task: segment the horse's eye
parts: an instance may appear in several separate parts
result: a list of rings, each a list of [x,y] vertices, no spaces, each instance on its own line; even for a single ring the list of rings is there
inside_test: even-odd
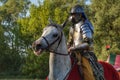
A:
[[[53,37],[57,37],[59,35],[57,34],[53,34]]]

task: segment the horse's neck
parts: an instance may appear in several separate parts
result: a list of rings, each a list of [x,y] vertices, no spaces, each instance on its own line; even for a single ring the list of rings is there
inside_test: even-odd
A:
[[[49,64],[49,71],[50,69],[49,74],[49,80],[63,80],[67,74],[70,70],[71,66],[70,56],[66,56],[53,53],[50,53]],[[64,54],[68,54],[66,45],[64,44],[66,44],[65,41],[64,36],[62,40],[62,41],[57,49],[56,53],[57,52]]]

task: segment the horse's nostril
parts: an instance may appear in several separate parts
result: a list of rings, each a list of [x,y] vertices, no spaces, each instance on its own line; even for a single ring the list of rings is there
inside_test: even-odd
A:
[[[41,44],[37,44],[35,48],[35,51],[37,51],[41,48]]]
[[[41,49],[42,45],[39,43],[38,43],[35,41],[34,43],[33,41],[32,48],[34,51],[39,51],[37,50]]]
[[[41,47],[41,44],[37,44],[36,47]]]

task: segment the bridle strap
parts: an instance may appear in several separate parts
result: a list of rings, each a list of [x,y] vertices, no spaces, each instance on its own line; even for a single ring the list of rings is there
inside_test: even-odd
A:
[[[60,36],[54,41],[50,44],[47,39],[43,36],[41,37],[44,39],[48,46],[47,45],[46,49],[50,49],[48,48],[50,47],[58,40],[59,40],[58,45],[56,49],[58,48],[60,44],[62,39],[63,33],[61,31],[61,36]],[[50,52],[60,55],[68,56],[70,54],[64,54],[57,52],[54,50],[49,50]]]
[[[62,40],[63,33],[61,31],[61,34],[59,42],[57,48],[58,48]]]
[[[48,47],[50,46],[48,41],[47,40],[43,35],[42,37],[45,41],[47,43]]]
[[[50,44],[47,39],[43,36],[41,37],[44,39],[48,46],[47,45],[46,49],[50,49],[48,48],[51,47],[58,39],[59,41],[59,37],[54,41]]]

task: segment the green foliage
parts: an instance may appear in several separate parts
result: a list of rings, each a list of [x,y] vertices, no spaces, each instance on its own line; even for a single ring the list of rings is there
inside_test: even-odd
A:
[[[15,1],[17,0],[1,0],[2,4],[2,6],[0,6],[0,24],[1,22],[0,27],[0,57],[1,55],[0,62],[0,74],[1,72],[0,76],[3,73],[9,74],[13,75],[20,74],[20,70],[22,62],[22,58],[23,59],[21,55],[20,55],[22,51],[20,44],[21,44],[21,40],[19,38],[19,26],[17,24],[17,20],[20,14],[24,13],[26,8],[28,8],[28,6],[27,6],[29,2],[30,1],[26,0],[26,2],[19,0]],[[15,73],[17,74],[14,74]]]
[[[119,33],[120,27],[120,21],[119,23],[120,13],[119,15],[120,11],[119,9],[120,5],[118,4],[120,1],[120,0],[92,0],[91,9],[94,15],[92,15],[93,18],[91,19],[95,28],[95,32],[94,36],[95,42],[95,51],[97,54],[98,55],[100,54],[101,56],[105,54],[108,51],[104,51],[103,48],[106,48],[104,47],[108,44],[112,47],[111,50],[116,49],[120,49],[120,48],[119,44],[120,45],[119,41],[120,37],[119,38],[120,32]],[[109,54],[108,52],[107,56]],[[117,46],[114,46],[115,45]]]
[[[46,52],[44,52],[43,51],[43,55],[35,57],[37,56],[33,54],[33,51],[29,50],[28,49],[28,54],[25,61],[23,65],[22,72],[22,73],[30,78],[40,78],[45,79],[48,74],[48,69],[49,71],[48,67],[49,69],[48,65],[49,59],[48,61],[49,57],[48,59],[49,55],[50,54],[44,54]]]

